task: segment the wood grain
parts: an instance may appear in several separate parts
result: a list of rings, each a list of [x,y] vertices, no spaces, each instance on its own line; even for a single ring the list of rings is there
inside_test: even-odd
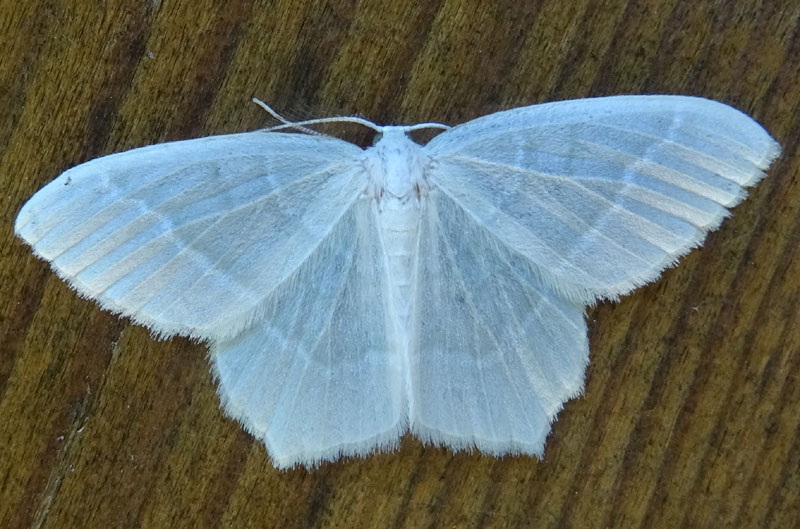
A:
[[[299,527],[788,528],[800,526],[800,111],[800,4],[795,0],[665,0],[420,1],[196,0],[136,2],[31,0],[24,2],[0,1],[0,468],[0,528],[171,527]],[[163,341],[79,298],[13,235],[13,220],[26,198],[65,169],[99,155],[162,141],[254,129],[269,123],[265,114],[248,100],[255,95],[295,118],[357,113],[379,122],[460,121],[493,111],[543,101],[621,93],[673,93],[699,95],[730,103],[757,118],[784,147],[767,178],[707,242],[659,280],[616,303],[605,303],[588,311],[592,352],[585,395],[567,404],[554,426],[542,461],[524,457],[495,458],[428,447],[407,436],[398,452],[286,472],[273,469],[263,447],[220,411],[203,344],[177,339]],[[334,133],[367,142],[369,133],[344,127]]]

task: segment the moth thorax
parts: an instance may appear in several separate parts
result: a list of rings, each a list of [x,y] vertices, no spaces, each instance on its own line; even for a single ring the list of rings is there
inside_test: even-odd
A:
[[[371,181],[371,188],[379,200],[383,198],[394,198],[404,200],[411,198],[420,198],[427,188],[425,173],[427,158],[421,146],[412,141],[405,132],[404,127],[384,127],[382,138],[368,151]]]

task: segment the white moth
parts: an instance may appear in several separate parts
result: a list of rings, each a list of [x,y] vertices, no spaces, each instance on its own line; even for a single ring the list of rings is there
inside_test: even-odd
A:
[[[67,171],[28,200],[16,220],[15,231],[79,293],[163,336],[182,335],[208,341],[224,410],[264,443],[276,466],[286,468],[394,448],[408,430],[426,442],[498,455],[509,453],[541,456],[551,424],[565,401],[581,393],[589,351],[584,310],[601,298],[614,299],[652,280],[716,228],[779,154],[779,145],[750,117],[724,104],[699,98],[675,96],[622,96],[542,104],[496,113],[450,128],[438,125],[378,126],[352,117],[380,132],[380,139],[367,150],[333,137],[309,134],[304,125],[325,120],[283,125],[306,133],[259,131],[154,145],[96,159]],[[423,147],[411,140],[408,131],[427,126],[448,128]]]

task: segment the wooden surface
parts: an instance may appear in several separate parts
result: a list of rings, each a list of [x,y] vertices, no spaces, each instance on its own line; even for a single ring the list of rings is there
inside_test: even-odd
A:
[[[170,527],[295,527],[790,528],[800,525],[800,175],[800,6],[797,1],[561,0],[484,2],[399,0],[392,2],[257,0],[106,1],[0,0],[0,528]],[[568,403],[553,427],[543,461],[522,457],[495,458],[428,447],[407,436],[398,452],[286,472],[273,469],[262,446],[221,413],[203,345],[180,339],[163,341],[75,296],[12,232],[13,220],[26,198],[65,169],[99,155],[162,141],[254,129],[272,122],[249,99],[256,95],[294,119],[355,113],[379,122],[461,121],[493,111],[536,102],[622,93],[673,93],[699,95],[730,103],[757,118],[784,147],[770,174],[700,250],[695,250],[659,280],[616,303],[605,303],[588,311],[592,352],[584,396]],[[369,133],[347,129],[343,137],[365,141]]]

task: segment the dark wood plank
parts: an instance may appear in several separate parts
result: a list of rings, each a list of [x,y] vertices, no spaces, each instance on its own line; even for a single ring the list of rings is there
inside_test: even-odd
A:
[[[378,2],[277,0],[110,2],[33,0],[0,3],[0,319],[0,527],[538,527],[675,527],[786,528],[800,525],[800,155],[800,6],[796,1],[572,0],[473,2],[455,0]],[[293,118],[355,113],[381,122],[460,121],[505,108],[542,101],[622,93],[674,93],[699,95],[725,101],[756,117],[785,149],[768,176],[708,241],[660,279],[616,303],[603,303],[588,311],[592,357],[584,396],[568,403],[555,424],[542,461],[524,457],[495,458],[428,447],[407,436],[398,452],[285,472],[274,470],[262,446],[220,412],[203,345],[180,339],[163,341],[77,297],[13,235],[13,220],[27,197],[64,170],[98,155],[166,140],[253,129],[268,123],[267,115],[248,101],[256,95]],[[369,133],[338,127],[345,138],[368,141]]]

